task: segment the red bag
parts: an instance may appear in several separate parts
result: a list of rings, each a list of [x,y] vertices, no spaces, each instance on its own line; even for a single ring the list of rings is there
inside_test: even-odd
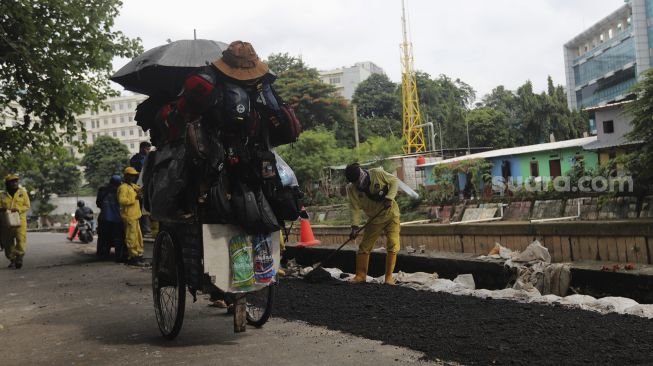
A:
[[[302,131],[301,124],[295,114],[293,108],[284,104],[280,106],[278,125],[271,126],[270,131],[270,142],[273,146],[277,146],[296,142]]]

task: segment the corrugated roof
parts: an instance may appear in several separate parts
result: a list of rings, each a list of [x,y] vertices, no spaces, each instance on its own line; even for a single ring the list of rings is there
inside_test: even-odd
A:
[[[595,150],[608,148],[620,146],[634,145],[642,143],[641,141],[630,141],[623,137],[618,139],[604,140],[599,141],[599,140],[595,141],[583,146],[584,149],[589,150]]]
[[[591,107],[585,108],[582,110],[587,111],[594,111],[606,109],[610,109],[616,107],[620,107],[632,102],[632,100],[625,100],[627,101],[622,101],[620,102],[602,105]]]
[[[554,150],[575,147],[581,147],[597,140],[597,136],[592,136],[590,137],[560,141],[558,142],[546,143],[494,150],[452,158],[432,163],[417,166],[420,167],[419,168],[465,160],[476,159],[484,159],[505,156],[518,155],[550,150]]]

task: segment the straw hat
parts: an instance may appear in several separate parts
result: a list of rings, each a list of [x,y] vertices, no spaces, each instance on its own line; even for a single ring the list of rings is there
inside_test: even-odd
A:
[[[253,47],[250,43],[241,41],[233,41],[222,54],[222,57],[214,61],[213,65],[224,74],[232,79],[244,81],[256,79],[265,75],[269,70],[267,65],[261,61]]]

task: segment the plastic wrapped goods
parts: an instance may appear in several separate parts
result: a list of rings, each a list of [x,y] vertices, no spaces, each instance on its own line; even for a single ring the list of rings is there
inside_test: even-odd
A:
[[[298,181],[294,172],[286,162],[275,152],[275,157],[277,169],[283,186],[290,187],[299,186]]]
[[[249,287],[255,283],[252,259],[252,247],[246,235],[239,235],[232,238],[229,243],[229,249],[232,278],[232,287],[241,289]]]
[[[271,234],[259,234],[252,237],[252,244],[254,252],[254,271],[255,281],[258,283],[270,283],[275,275],[274,262],[272,250],[272,245]]]

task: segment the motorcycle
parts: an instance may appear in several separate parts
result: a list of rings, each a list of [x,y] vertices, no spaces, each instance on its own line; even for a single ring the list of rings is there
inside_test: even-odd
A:
[[[86,244],[92,242],[93,240],[93,232],[92,227],[90,221],[86,220],[82,218],[78,222],[76,228],[78,232],[78,236],[81,242]]]

